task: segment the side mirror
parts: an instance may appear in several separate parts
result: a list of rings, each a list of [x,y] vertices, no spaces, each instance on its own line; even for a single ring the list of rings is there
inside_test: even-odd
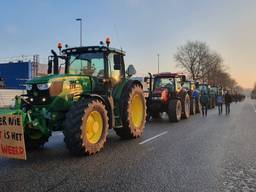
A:
[[[133,65],[129,65],[126,71],[126,74],[130,77],[133,75],[137,74],[136,73],[135,67]]]
[[[53,63],[51,59],[49,59],[48,62],[48,69],[47,73],[50,74],[52,73],[52,65]]]

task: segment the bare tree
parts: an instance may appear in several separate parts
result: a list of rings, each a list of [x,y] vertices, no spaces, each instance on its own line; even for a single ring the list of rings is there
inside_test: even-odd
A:
[[[206,57],[207,57],[209,53],[209,49],[205,42],[193,41],[195,42],[188,41],[186,44],[180,47],[178,47],[178,50],[174,57],[177,63],[177,67],[178,66],[184,69],[190,74],[192,79],[195,80],[201,79],[202,77],[202,67],[205,63],[206,61]]]

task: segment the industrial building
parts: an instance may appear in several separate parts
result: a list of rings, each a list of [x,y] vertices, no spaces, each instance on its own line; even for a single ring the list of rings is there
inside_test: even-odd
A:
[[[39,61],[39,55],[34,55],[32,56],[24,56],[1,59],[0,60],[0,89],[25,89],[24,83],[28,80],[34,77],[39,76],[45,75],[47,72],[47,65],[45,64],[40,64]]]

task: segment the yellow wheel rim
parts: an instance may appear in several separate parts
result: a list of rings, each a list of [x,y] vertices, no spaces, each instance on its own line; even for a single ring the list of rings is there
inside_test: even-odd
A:
[[[97,111],[93,111],[88,115],[85,126],[86,130],[86,137],[88,141],[92,144],[96,144],[100,139],[102,135],[103,129],[103,120],[101,114]]]
[[[137,94],[133,96],[131,103],[131,119],[133,124],[136,128],[140,128],[140,127],[142,124],[144,117],[144,105],[143,100],[140,95]]]

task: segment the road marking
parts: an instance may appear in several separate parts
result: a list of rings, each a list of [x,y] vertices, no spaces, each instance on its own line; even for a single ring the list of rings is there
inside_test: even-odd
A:
[[[155,139],[168,133],[169,132],[165,131],[161,133],[150,138],[143,141],[139,143],[141,145],[153,140],[154,139]]]

